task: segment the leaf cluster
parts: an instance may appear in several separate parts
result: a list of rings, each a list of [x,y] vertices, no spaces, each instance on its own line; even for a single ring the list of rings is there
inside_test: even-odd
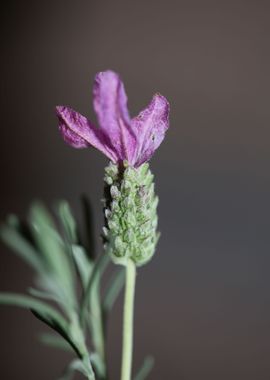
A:
[[[61,200],[55,205],[53,214],[40,202],[35,202],[31,205],[27,221],[23,221],[14,215],[10,215],[0,228],[0,236],[3,242],[32,268],[34,272],[34,285],[27,290],[28,294],[0,293],[0,305],[11,305],[29,309],[33,315],[52,329],[52,333],[43,333],[40,337],[41,342],[49,346],[74,353],[74,357],[65,370],[60,380],[70,380],[76,370],[89,380],[108,380],[108,372],[106,354],[106,333],[108,316],[123,286],[125,278],[123,269],[116,270],[101,297],[101,281],[110,261],[109,255],[105,252],[98,256],[95,255],[94,248],[92,213],[89,201],[83,196],[82,201],[84,218],[83,229],[79,228],[67,201]],[[152,366],[152,358],[147,358],[143,366],[136,376],[134,380],[144,380]],[[83,241],[83,232],[87,239]]]

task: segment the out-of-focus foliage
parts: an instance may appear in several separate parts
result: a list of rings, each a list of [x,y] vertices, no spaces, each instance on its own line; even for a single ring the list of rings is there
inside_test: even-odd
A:
[[[101,278],[109,263],[109,257],[106,252],[96,258],[94,251],[88,251],[94,247],[92,239],[93,235],[89,229],[92,218],[88,201],[84,197],[83,201],[84,221],[83,225],[88,239],[87,243],[82,242],[82,233],[79,229],[69,205],[66,201],[61,201],[56,205],[54,216],[41,202],[36,202],[31,206],[27,223],[12,214],[0,228],[0,235],[3,242],[9,247],[34,270],[34,285],[28,289],[28,295],[8,293],[0,293],[0,304],[11,305],[27,308],[39,319],[50,327],[54,332],[40,335],[41,342],[55,348],[74,352],[75,357],[67,367],[61,379],[71,379],[75,371],[79,371],[90,380],[107,380],[107,367],[105,358],[106,342],[106,323],[109,313],[123,286],[124,278],[122,270],[117,270],[101,298],[100,289]]]

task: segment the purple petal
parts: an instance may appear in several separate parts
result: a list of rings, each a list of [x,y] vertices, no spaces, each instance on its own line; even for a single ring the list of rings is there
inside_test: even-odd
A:
[[[94,102],[94,108],[97,115],[100,127],[103,132],[107,137],[111,148],[115,153],[119,161],[127,159],[129,163],[133,164],[134,156],[136,145],[136,137],[131,127],[131,123],[127,107],[127,98],[123,84],[118,75],[110,70],[96,74],[93,92]]]
[[[165,133],[169,126],[169,104],[165,97],[159,94],[156,94],[147,108],[146,108],[136,117],[132,121],[132,128],[136,131],[137,139],[138,143],[136,153],[135,166],[137,167],[146,161],[148,161],[164,139]]]
[[[62,106],[57,106],[56,110],[59,121],[59,129],[62,135],[65,142],[72,146],[76,148],[85,148],[91,146],[99,150],[103,153],[110,159],[115,162],[117,161],[115,154],[111,150],[106,143],[106,138],[101,131],[94,126],[89,120],[80,114],[68,107]]]

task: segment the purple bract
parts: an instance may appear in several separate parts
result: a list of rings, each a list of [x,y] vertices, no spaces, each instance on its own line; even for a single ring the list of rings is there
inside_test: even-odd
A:
[[[60,131],[65,141],[70,145],[77,148],[95,147],[107,156],[113,163],[120,163],[126,159],[131,166],[137,167],[150,159],[154,152],[160,145],[169,126],[169,104],[165,97],[159,94],[154,95],[148,107],[143,110],[137,117],[131,119],[127,107],[127,98],[123,84],[118,75],[112,71],[105,71],[97,74],[95,78],[93,93],[93,102],[100,128],[96,128],[88,119],[70,108],[65,106],[60,106],[56,107]]]

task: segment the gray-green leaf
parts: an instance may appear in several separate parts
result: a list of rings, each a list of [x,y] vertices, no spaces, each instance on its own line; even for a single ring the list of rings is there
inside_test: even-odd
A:
[[[14,228],[5,224],[0,227],[0,236],[3,242],[16,253],[28,264],[32,267],[38,272],[40,273],[44,270],[41,258],[40,259],[39,254],[31,244]]]
[[[114,304],[122,289],[124,285],[125,281],[125,270],[121,269],[112,277],[112,278],[109,283],[105,292],[104,297],[103,305],[103,309],[105,313],[109,313]]]
[[[59,349],[70,352],[72,350],[70,346],[65,339],[62,338],[64,337],[60,337],[55,334],[45,333],[43,333],[39,335],[39,339],[43,344]]]
[[[76,245],[72,245],[72,252],[75,263],[82,283],[84,289],[86,289],[93,267],[93,265],[87,255],[85,250],[82,246]]]
[[[77,229],[75,220],[68,202],[64,200],[62,200],[58,202],[57,207],[56,206],[58,216],[61,222],[64,229],[65,234],[67,238],[70,243],[75,244],[78,242]]]
[[[81,360],[77,359],[75,359],[70,363],[59,380],[70,380],[73,378],[75,370],[83,374],[87,379],[91,380],[95,380],[94,372],[91,370],[89,371]]]
[[[146,357],[143,364],[141,368],[138,372],[134,378],[134,380],[145,380],[151,371],[154,365],[154,358],[151,356],[147,356],[149,357]]]
[[[62,285],[62,287],[66,294],[65,302],[69,303],[71,306],[76,304],[74,285],[75,287],[71,266],[71,261],[69,255],[65,250],[65,246],[50,215],[44,206],[40,203],[37,202],[32,205],[30,215],[30,220],[31,222],[33,235],[38,246],[49,266],[51,271],[55,273],[59,281]]]

